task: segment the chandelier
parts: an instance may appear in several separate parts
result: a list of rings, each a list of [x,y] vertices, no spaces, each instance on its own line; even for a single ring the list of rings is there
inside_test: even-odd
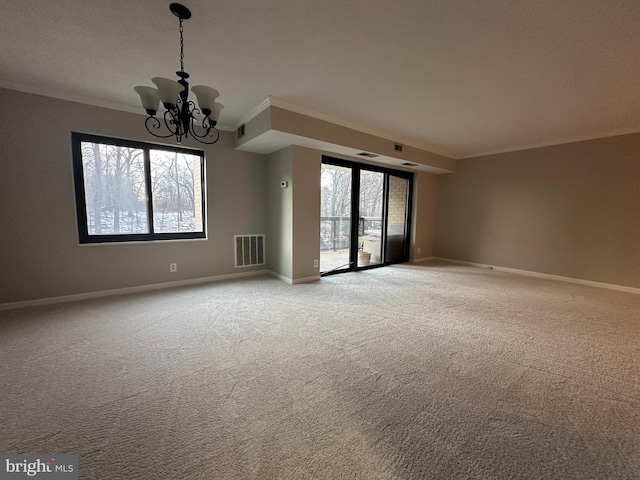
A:
[[[145,121],[145,126],[149,133],[160,138],[167,138],[175,136],[177,143],[181,143],[182,139],[190,136],[202,144],[213,144],[219,140],[219,131],[215,128],[223,105],[215,101],[219,94],[218,90],[205,86],[191,86],[191,92],[197,97],[198,107],[188,99],[189,93],[188,73],[184,72],[184,60],[183,21],[192,17],[189,9],[179,3],[170,3],[170,11],[179,18],[180,54],[180,71],[175,73],[180,79],[176,81],[167,78],[155,77],[150,80],[158,87],[137,86],[133,89],[139,94],[142,105],[148,115]],[[160,101],[166,110],[160,118],[156,117]]]

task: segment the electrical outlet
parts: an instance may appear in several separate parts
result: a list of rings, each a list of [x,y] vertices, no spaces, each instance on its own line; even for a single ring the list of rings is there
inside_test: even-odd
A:
[[[314,260],[314,267],[317,268],[319,267],[319,262],[316,258],[316,260]]]
[[[170,263],[170,272],[177,272],[177,264],[175,263]]]

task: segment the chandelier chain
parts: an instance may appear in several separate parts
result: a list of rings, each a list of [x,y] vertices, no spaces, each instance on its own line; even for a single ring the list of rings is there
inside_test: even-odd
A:
[[[181,72],[184,72],[184,54],[183,27],[183,20],[180,16],[179,21],[180,45],[180,56]]]

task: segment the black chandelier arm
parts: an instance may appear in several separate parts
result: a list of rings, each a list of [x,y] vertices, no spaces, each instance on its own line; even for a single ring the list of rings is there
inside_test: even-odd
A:
[[[202,120],[202,125],[198,127],[197,123],[196,116],[202,113],[200,109],[196,106],[194,102],[190,101],[188,102],[189,110],[188,116],[189,114],[188,130],[192,137],[201,143],[212,144],[216,142],[219,138],[219,131],[214,126],[209,116],[205,116]],[[200,140],[203,139],[214,136],[212,129],[216,131],[215,139],[210,142]],[[198,129],[204,132],[198,135]]]
[[[195,118],[191,115],[188,131],[183,131],[179,117],[175,116],[174,112],[167,110],[164,114],[163,118],[166,130],[170,132],[165,135],[158,133],[161,128],[162,123],[159,118],[152,116],[147,117],[145,121],[145,127],[149,133],[158,138],[163,138],[178,137],[180,142],[183,136],[187,137],[189,133],[198,142],[204,144],[214,144],[219,140],[220,134],[219,130],[211,125],[209,116],[202,120],[209,125],[205,127],[200,127],[195,124]],[[201,129],[203,133],[199,135],[197,129]]]
[[[157,117],[153,116],[148,116],[145,121],[145,127],[149,133],[158,138],[168,138],[176,135],[168,129],[170,133],[166,135],[162,135],[154,132],[152,129],[156,130],[160,129],[161,125],[160,121]],[[166,125],[166,118],[165,120],[165,127]],[[149,127],[151,123],[151,128]]]
[[[208,129],[216,127],[217,123],[215,120],[211,119],[211,117],[209,116],[205,116],[205,117],[203,120],[202,125],[203,127]]]
[[[194,119],[192,116],[191,123],[190,132],[193,138],[200,143],[207,144],[212,144],[216,143],[219,139],[220,133],[217,128],[213,126],[203,127],[196,127]],[[201,128],[205,131],[202,135],[198,135],[196,128]],[[209,141],[203,139],[209,138],[210,136],[213,140]]]

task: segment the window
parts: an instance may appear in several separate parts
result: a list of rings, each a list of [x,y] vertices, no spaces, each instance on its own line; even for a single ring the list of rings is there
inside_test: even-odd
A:
[[[92,135],[72,133],[73,158],[79,237],[80,243],[92,243],[205,238],[204,152],[178,147],[164,146]]]

